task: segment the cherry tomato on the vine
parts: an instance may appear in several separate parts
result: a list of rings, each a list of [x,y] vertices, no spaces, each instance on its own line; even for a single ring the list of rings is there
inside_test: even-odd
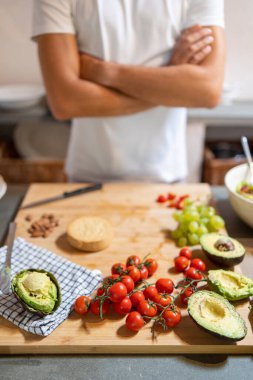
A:
[[[162,194],[158,196],[156,201],[159,203],[165,203],[168,199],[168,197]]]
[[[180,296],[181,300],[184,305],[188,305],[188,299],[195,291],[194,287],[189,287],[185,289],[183,293],[180,294]]]
[[[192,257],[192,251],[187,247],[185,247],[181,249],[179,253],[179,256],[181,256],[185,257],[190,260]]]
[[[126,261],[126,267],[135,265],[139,265],[141,263],[141,259],[137,256],[136,255],[132,255],[128,257]]]
[[[199,280],[203,278],[202,274],[195,268],[193,267],[191,267],[185,272],[185,276],[188,278],[195,280]]]
[[[174,285],[172,280],[167,278],[159,278],[156,282],[156,284],[155,285],[159,293],[172,293],[174,289]]]
[[[204,262],[203,260],[202,262],[202,260],[198,258],[195,258],[191,260],[190,267],[193,267],[200,271],[204,272],[206,270],[206,266]]]
[[[126,325],[129,330],[137,332],[143,327],[145,323],[144,320],[139,312],[135,311],[133,311],[129,313],[126,319]]]
[[[151,285],[147,287],[143,292],[144,295],[146,299],[154,300],[154,297],[158,294],[158,290],[157,289],[154,285]]]
[[[152,276],[156,271],[158,267],[158,264],[156,260],[152,258],[149,258],[144,261],[144,264],[147,268],[149,276]]]
[[[132,278],[134,282],[138,282],[140,280],[141,276],[139,269],[135,266],[132,265],[127,267],[127,271],[128,275]]]
[[[134,289],[135,285],[134,281],[133,280],[130,276],[126,275],[123,275],[121,281],[126,287],[127,289],[127,293],[129,293]]]
[[[124,298],[119,302],[113,304],[115,312],[120,315],[124,315],[129,313],[130,312],[132,307],[132,303],[129,297],[128,296]]]
[[[94,299],[91,301],[90,308],[93,314],[98,315],[100,314],[100,300],[96,300]],[[104,301],[102,305],[102,313],[103,315],[108,313],[109,309],[110,302],[108,299]]]
[[[147,267],[142,264],[140,264],[139,268],[138,268],[140,272],[140,280],[144,280],[147,279],[149,274],[148,271]]]
[[[188,267],[190,262],[186,257],[182,256],[177,256],[179,257],[176,257],[174,261],[176,270],[179,272],[183,272]]]
[[[117,282],[111,286],[108,291],[109,299],[113,302],[119,302],[124,298],[126,297],[127,293],[127,289],[125,285],[121,282]]]
[[[120,274],[124,271],[126,270],[126,265],[121,263],[115,263],[112,267],[111,269],[111,273],[114,274]]]
[[[145,298],[145,297],[142,291],[138,291],[134,292],[130,297],[130,301],[131,299],[132,305],[133,307],[137,307],[140,302],[146,299]]]
[[[172,307],[174,308],[170,308],[166,309],[162,316],[163,316],[164,319],[167,326],[170,327],[174,327],[178,324],[180,323],[181,319],[181,313],[180,309],[175,306]]]
[[[89,297],[82,295],[84,296],[79,296],[76,300],[74,306],[75,311],[77,314],[84,315],[88,312],[90,305],[91,301]]]
[[[170,294],[163,293],[158,293],[154,298],[153,300],[157,305],[158,303],[158,309],[161,310],[163,309],[161,308],[164,307],[168,306],[172,301],[172,298],[168,295]],[[160,307],[159,306],[159,305],[162,306],[162,307]]]
[[[144,316],[153,317],[157,314],[157,307],[153,302],[148,300],[144,300],[139,303],[137,307],[138,312]]]
[[[100,296],[104,294],[105,290],[102,286],[98,288],[97,291],[97,296]]]

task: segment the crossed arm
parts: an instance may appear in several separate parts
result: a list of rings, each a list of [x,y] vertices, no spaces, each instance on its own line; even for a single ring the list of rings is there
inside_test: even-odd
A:
[[[113,116],[130,114],[161,105],[166,106],[199,107],[214,107],[219,101],[223,79],[224,61],[224,40],[223,29],[218,27],[212,27],[202,30],[203,36],[194,44],[187,33],[183,33],[179,41],[179,45],[167,66],[159,67],[149,67],[129,65],[123,65],[111,62],[106,62],[84,54],[79,55],[75,39],[73,35],[49,34],[38,37],[39,53],[42,70],[50,106],[56,118],[63,120],[74,117],[91,116]],[[206,55],[197,44],[204,44],[204,39],[212,37],[212,45],[205,43]],[[198,27],[192,27],[191,38],[199,32]],[[205,30],[208,37],[204,36],[203,30]],[[212,33],[211,37],[208,29]]]

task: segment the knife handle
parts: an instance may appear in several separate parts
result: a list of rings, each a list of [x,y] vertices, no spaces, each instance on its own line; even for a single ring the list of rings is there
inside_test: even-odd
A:
[[[77,195],[84,193],[91,192],[91,191],[100,190],[102,188],[102,184],[100,183],[97,184],[80,188],[76,190],[72,191],[64,192],[63,195],[65,198]]]

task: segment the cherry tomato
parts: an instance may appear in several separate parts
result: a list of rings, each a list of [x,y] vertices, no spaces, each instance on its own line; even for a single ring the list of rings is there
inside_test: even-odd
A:
[[[193,267],[199,270],[200,271],[204,272],[206,270],[206,266],[204,262],[202,260],[198,258],[195,258],[191,260],[190,267]]]
[[[125,285],[121,282],[117,282],[110,287],[108,292],[109,298],[112,302],[119,302],[124,298],[126,297],[127,293],[127,289]]]
[[[158,309],[161,310],[163,309],[161,308],[167,306],[171,303],[172,299],[168,294],[164,293],[159,293],[154,297],[153,301],[157,304],[158,304]],[[159,307],[159,305],[162,306],[162,307]]]
[[[104,279],[104,284],[112,284],[116,282],[115,280],[119,279],[119,274],[112,274],[114,275],[109,276]]]
[[[129,330],[137,332],[143,327],[145,323],[144,320],[139,312],[135,311],[131,311],[133,312],[129,313],[126,319],[126,325]]]
[[[190,260],[192,256],[192,251],[187,247],[185,247],[181,249],[179,253],[179,256],[181,256],[185,257]]]
[[[156,260],[152,258],[149,258],[145,260],[144,265],[147,267],[149,276],[152,276],[156,271],[158,267],[158,264]]]
[[[128,266],[127,269],[128,275],[132,278],[134,282],[138,282],[140,279],[141,275],[139,269],[135,266],[131,265],[133,266]]]
[[[126,267],[130,266],[139,265],[141,263],[141,259],[137,256],[135,255],[131,255],[133,256],[129,256],[127,259],[126,263]]]
[[[154,297],[158,294],[158,290],[157,289],[154,285],[151,285],[147,287],[143,292],[144,295],[146,299],[154,300]]]
[[[98,315],[100,315],[100,300],[95,300],[95,299],[91,301],[90,308],[93,314]],[[110,301],[108,299],[104,301],[102,305],[102,315],[107,314],[109,310]]]
[[[127,289],[127,293],[129,293],[134,289],[135,285],[133,279],[129,276],[125,275],[123,276],[122,277],[121,282],[125,285]]]
[[[148,270],[146,266],[142,264],[140,264],[140,269],[139,267],[140,275],[140,280],[144,280],[148,278],[149,272],[148,274]]]
[[[170,201],[175,199],[176,198],[176,194],[169,192],[167,196],[167,199],[170,200]]]
[[[203,278],[202,274],[195,268],[193,267],[191,267],[185,272],[185,276],[188,278],[195,280],[199,280]]]
[[[114,274],[121,274],[124,270],[125,272],[126,268],[125,264],[120,263],[116,263],[112,266],[111,271],[111,273]]]
[[[160,278],[156,281],[156,285],[155,285],[159,293],[172,293],[174,289],[174,285],[172,280],[170,279],[164,278]]]
[[[142,301],[138,304],[137,309],[139,313],[145,316],[152,317],[154,317],[157,313],[157,306],[151,301],[145,300],[143,301]]]
[[[177,256],[179,257],[176,257],[174,261],[175,265],[176,268],[178,272],[182,272],[188,267],[190,262],[186,257],[182,256]]]
[[[89,297],[85,296],[79,296],[76,300],[74,306],[75,311],[77,314],[84,315],[88,312],[90,305],[91,301]]]
[[[142,291],[138,291],[134,292],[130,297],[130,301],[131,299],[132,305],[133,307],[137,307],[139,303],[140,302],[146,299],[145,298],[145,297]]]
[[[113,304],[115,312],[120,315],[124,315],[129,313],[130,312],[132,307],[132,303],[129,297],[125,297],[119,302]]]
[[[102,288],[104,287],[101,287],[97,289],[97,296],[100,296],[104,294],[105,290],[105,289]]]
[[[162,194],[158,196],[156,201],[159,203],[165,203],[168,199],[168,197],[164,195],[162,195]]]
[[[163,317],[167,326],[170,327],[175,327],[181,320],[181,313],[180,309],[175,306],[172,308],[170,308],[166,309],[164,313],[163,312]]]
[[[190,287],[186,288],[184,292],[180,294],[180,296],[181,300],[184,305],[188,305],[188,298],[194,293],[195,289],[193,287]]]

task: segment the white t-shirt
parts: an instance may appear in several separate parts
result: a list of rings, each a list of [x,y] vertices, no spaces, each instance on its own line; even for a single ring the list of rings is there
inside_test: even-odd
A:
[[[107,60],[119,63],[158,67],[167,64],[176,40],[183,29],[195,24],[224,26],[224,19],[223,0],[34,0],[34,10],[33,37],[47,33],[70,33],[76,35],[79,50]],[[70,178],[79,181],[132,180],[142,180],[168,182],[184,179],[187,173],[185,131],[186,123],[186,112],[185,108],[165,107],[157,107],[153,109],[128,116],[110,117],[91,117],[77,118],[73,120],[71,136],[66,163],[66,171]]]

